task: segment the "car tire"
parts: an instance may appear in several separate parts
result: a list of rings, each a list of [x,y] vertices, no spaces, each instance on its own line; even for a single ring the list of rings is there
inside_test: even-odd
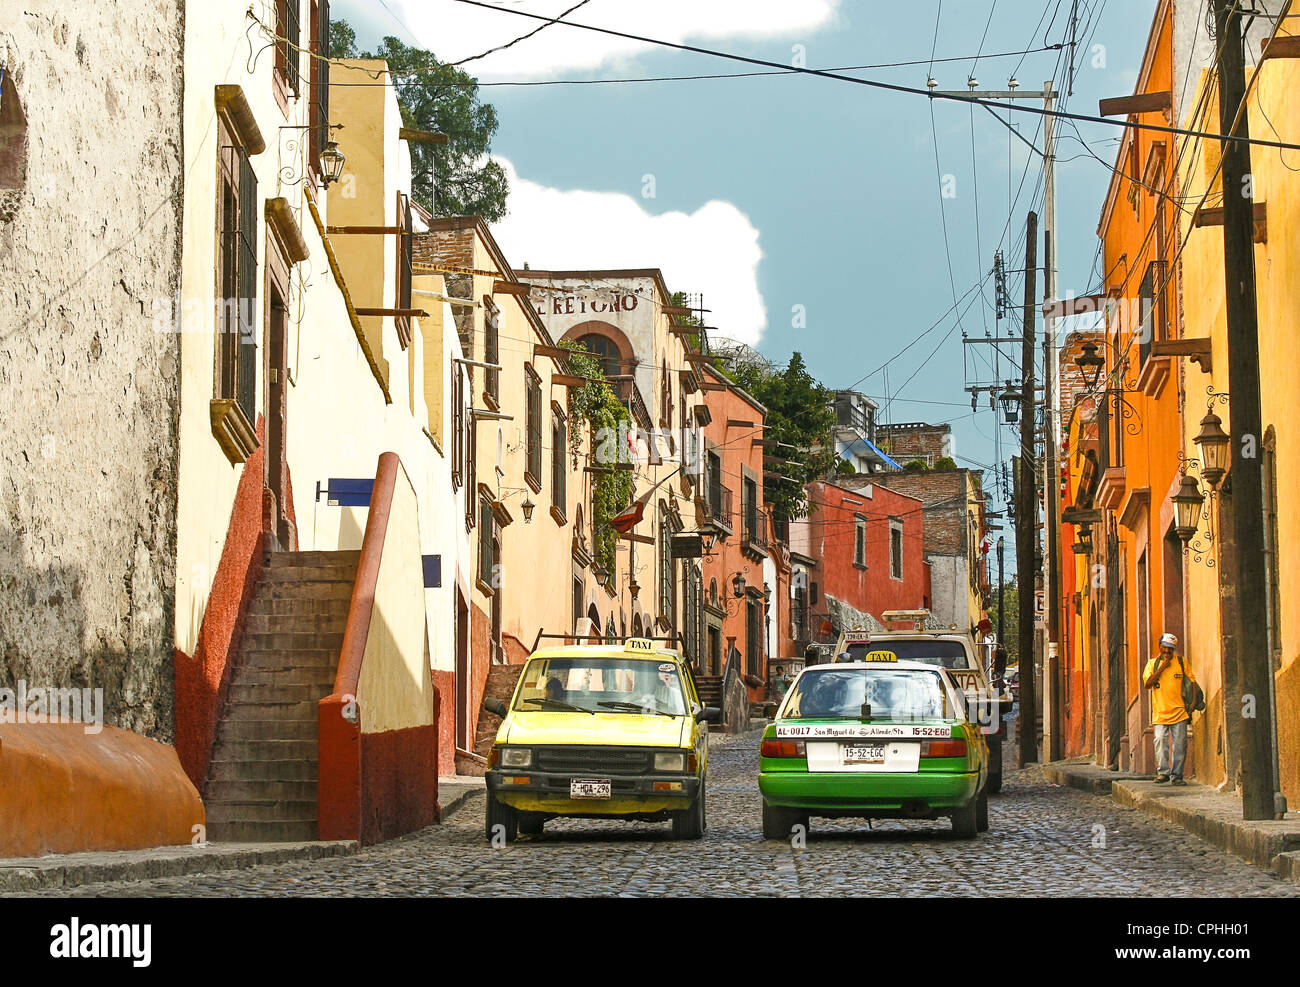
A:
[[[1002,786],[1003,774],[1003,745],[1002,740],[989,743],[989,771],[987,785],[987,794],[999,794]]]
[[[522,835],[537,836],[542,834],[545,822],[545,816],[535,813],[521,813],[518,817],[518,832]]]
[[[793,830],[796,825],[803,823],[806,830],[806,817],[797,810],[771,805],[764,800],[762,808],[762,826],[764,838],[785,841],[790,839]]]
[[[699,793],[695,801],[690,807],[675,814],[672,820],[672,833],[675,838],[684,839],[699,839],[703,837],[706,827],[706,816],[705,787],[702,781]]]
[[[976,836],[978,829],[977,820],[979,795],[973,798],[960,809],[952,814],[951,819],[953,836],[959,839],[970,839]]]
[[[513,808],[498,801],[493,794],[489,792],[485,814],[485,823],[484,834],[487,841],[491,842],[500,832],[506,843],[511,843],[517,838],[519,827],[519,813]]]
[[[981,791],[977,798],[976,809],[976,828],[978,832],[984,832],[989,829],[988,808],[988,790],[986,786],[986,789]]]

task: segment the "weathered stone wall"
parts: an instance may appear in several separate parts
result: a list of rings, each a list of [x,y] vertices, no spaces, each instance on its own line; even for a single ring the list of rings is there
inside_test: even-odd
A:
[[[105,721],[170,743],[172,736],[178,335],[154,330],[155,311],[167,312],[179,287],[182,160],[181,122],[183,5],[179,0],[118,0],[110,5],[29,0],[7,4],[0,20],[0,48],[26,123],[22,187],[9,190],[0,225],[0,647],[0,688],[22,679],[33,686],[103,688]]]

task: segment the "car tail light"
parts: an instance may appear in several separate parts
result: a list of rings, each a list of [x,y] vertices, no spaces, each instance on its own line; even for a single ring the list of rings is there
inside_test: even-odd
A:
[[[803,740],[790,740],[764,739],[761,745],[761,756],[770,758],[789,757],[806,757],[805,744]]]
[[[966,741],[961,739],[955,740],[930,740],[922,741],[920,757],[965,757],[967,752]]]

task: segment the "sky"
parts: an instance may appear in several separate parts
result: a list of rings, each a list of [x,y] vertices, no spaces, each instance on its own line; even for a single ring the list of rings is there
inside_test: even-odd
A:
[[[1014,436],[981,395],[977,413],[963,387],[1018,376],[1019,346],[963,345],[962,339],[1020,334],[1025,213],[1042,207],[1041,159],[982,108],[791,73],[736,78],[583,85],[502,84],[758,72],[764,68],[557,25],[463,67],[480,80],[480,98],[495,105],[501,123],[491,150],[511,174],[510,214],[493,229],[513,266],[543,268],[660,267],[671,291],[702,292],[715,334],[748,343],[779,366],[800,350],[812,374],[830,387],[860,389],[880,402],[879,421],[951,422],[958,465],[985,469],[1010,456]],[[939,90],[1005,89],[1013,73],[1021,89],[1037,89],[1053,77],[1069,111],[1096,115],[1098,98],[1132,93],[1157,0],[919,0],[904,4],[860,0],[660,0],[650,6],[619,0],[586,0],[568,20],[809,69],[867,66],[844,74],[923,89],[932,75]],[[509,10],[556,16],[578,0],[516,0],[491,11],[452,0],[335,0],[333,17],[350,21],[363,48],[390,34],[454,62],[507,43],[541,25]],[[1096,229],[1121,128],[1063,121],[1058,130],[1058,293],[1088,294],[1098,284]],[[1012,313],[999,323],[994,313],[993,255],[1004,251]],[[1004,112],[1024,137],[1042,148],[1041,116]],[[990,473],[984,483],[1001,503]]]

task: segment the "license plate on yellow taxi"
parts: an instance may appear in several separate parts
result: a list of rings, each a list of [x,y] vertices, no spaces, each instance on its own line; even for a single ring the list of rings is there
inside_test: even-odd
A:
[[[855,746],[845,745],[842,749],[842,760],[845,765],[872,764],[884,764],[887,749],[885,744],[874,744],[876,745]]]
[[[611,799],[611,781],[606,779],[571,779],[570,786],[570,799]]]

